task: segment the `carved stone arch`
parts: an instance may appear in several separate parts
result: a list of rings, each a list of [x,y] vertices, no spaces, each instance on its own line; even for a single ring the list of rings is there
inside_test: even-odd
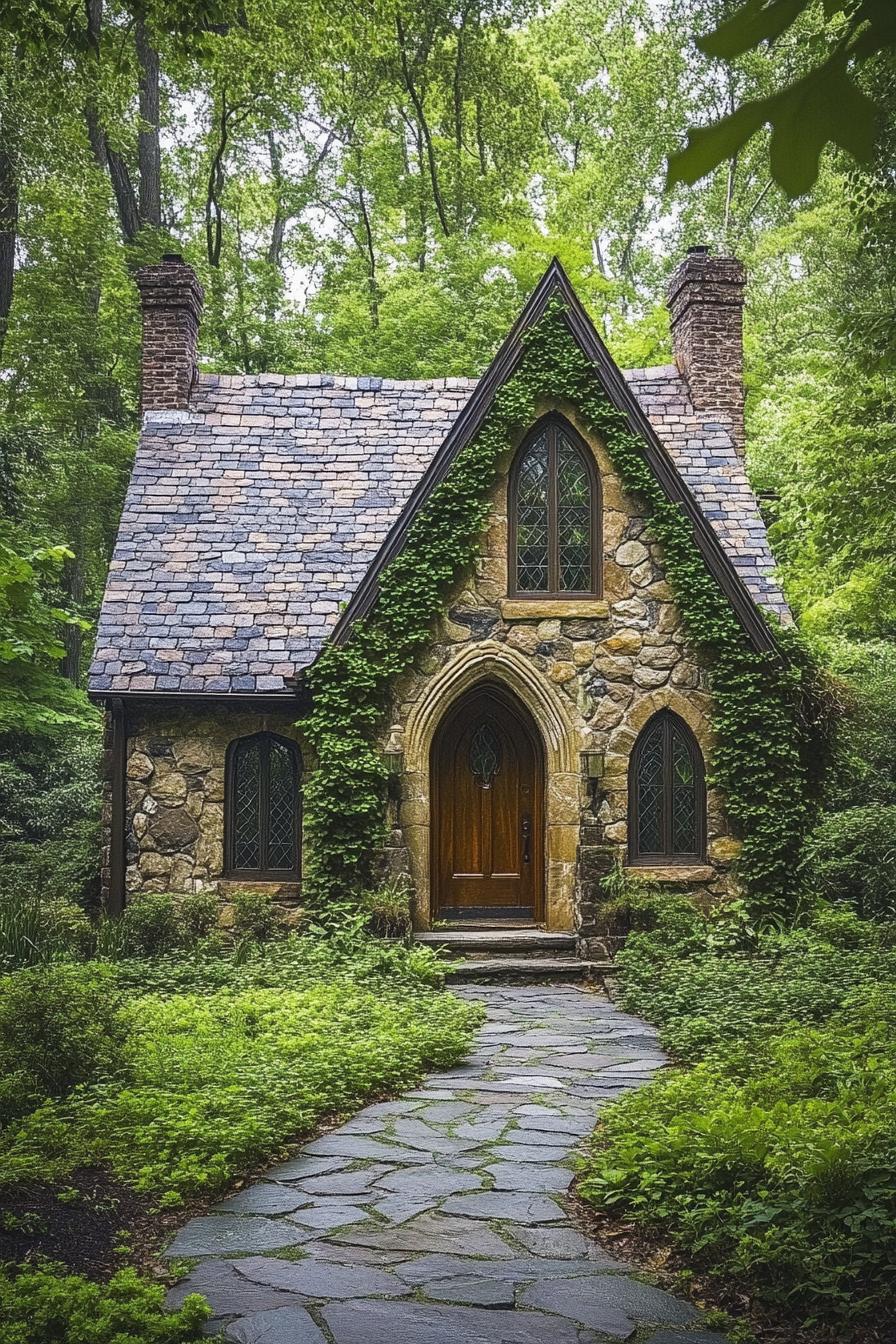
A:
[[[477,683],[490,680],[502,683],[522,701],[534,719],[543,738],[549,763],[555,771],[563,773],[578,771],[579,741],[586,729],[575,722],[571,709],[524,655],[504,643],[488,640],[464,647],[434,675],[408,716],[404,738],[405,768],[414,771],[425,767],[432,739],[439,722],[453,703]]]
[[[702,711],[696,692],[690,692],[686,695],[671,687],[663,687],[637,698],[631,706],[620,724],[610,735],[608,746],[608,758],[623,758],[626,762],[637,737],[643,727],[654,714],[663,709],[670,710],[679,716],[692,731],[706,761],[709,757],[714,741],[713,731],[708,715]]]
[[[715,736],[708,716],[709,699],[705,694],[691,690],[682,692],[672,687],[663,687],[638,696],[632,703],[620,724],[610,733],[607,746],[603,791],[613,817],[623,818],[612,838],[627,854],[629,845],[628,822],[629,788],[629,769],[632,751],[643,728],[660,711],[667,710],[677,715],[691,731],[703,758],[704,770],[708,773]],[[720,800],[716,792],[709,787],[705,794],[708,811],[708,837],[710,841],[718,831],[721,817]]]
[[[588,730],[575,712],[520,652],[496,641],[485,641],[462,649],[431,678],[409,714],[404,734],[404,830],[418,901],[418,917],[424,926],[430,921],[430,854],[431,832],[430,753],[439,724],[459,698],[479,684],[496,683],[506,688],[528,711],[543,741],[545,772],[545,922],[549,928],[572,928],[576,854],[583,797],[579,753],[588,742]]]

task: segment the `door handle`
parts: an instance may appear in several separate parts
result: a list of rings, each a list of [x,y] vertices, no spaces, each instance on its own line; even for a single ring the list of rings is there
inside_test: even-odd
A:
[[[527,814],[524,814],[522,820],[523,854],[522,858],[524,863],[530,863],[531,817]]]

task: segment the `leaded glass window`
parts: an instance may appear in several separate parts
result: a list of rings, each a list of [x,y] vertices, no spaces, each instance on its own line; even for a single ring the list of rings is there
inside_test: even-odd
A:
[[[300,829],[300,774],[298,749],[293,742],[263,733],[232,743],[228,759],[226,825],[227,868],[229,872],[260,877],[298,877],[300,869],[299,841]]]
[[[552,417],[524,444],[511,477],[511,590],[518,595],[598,595],[599,589],[599,501],[597,476],[589,453],[565,423]]]
[[[702,757],[693,735],[683,721],[671,711],[662,711],[647,723],[635,745],[631,763],[629,808],[630,856],[634,861],[674,862],[702,857],[705,841],[705,801]]]

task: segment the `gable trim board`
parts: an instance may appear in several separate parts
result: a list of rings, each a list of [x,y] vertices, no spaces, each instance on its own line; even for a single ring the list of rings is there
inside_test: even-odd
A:
[[[527,302],[507,338],[476,387],[411,496],[329,637],[339,644],[347,639],[354,621],[366,615],[376,603],[379,576],[400,551],[416,515],[439,484],[445,479],[454,461],[483,424],[500,388],[511,378],[525,355],[524,334],[543,316],[553,296],[559,296],[565,305],[561,317],[573,338],[593,365],[604,390],[614,407],[625,414],[630,428],[643,439],[647,461],[668,498],[681,505],[693,528],[694,540],[709,570],[730,603],[753,647],[760,652],[778,649],[772,630],[744,585],[713,528],[680,475],[654,429],[581,304],[559,260],[555,257]]]

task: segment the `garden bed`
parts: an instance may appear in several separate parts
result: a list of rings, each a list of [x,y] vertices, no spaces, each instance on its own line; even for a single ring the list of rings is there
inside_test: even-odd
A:
[[[835,1341],[889,1339],[881,1324],[896,1313],[896,954],[892,929],[821,909],[801,930],[757,936],[733,915],[708,922],[683,903],[666,897],[644,900],[633,921],[655,926],[634,932],[621,956],[624,1006],[659,1023],[664,1044],[682,1065],[603,1113],[578,1188],[603,1223],[626,1237],[638,1260],[654,1268],[663,1259],[679,1288],[690,1276],[703,1299],[739,1314],[766,1340],[814,1338]]]

